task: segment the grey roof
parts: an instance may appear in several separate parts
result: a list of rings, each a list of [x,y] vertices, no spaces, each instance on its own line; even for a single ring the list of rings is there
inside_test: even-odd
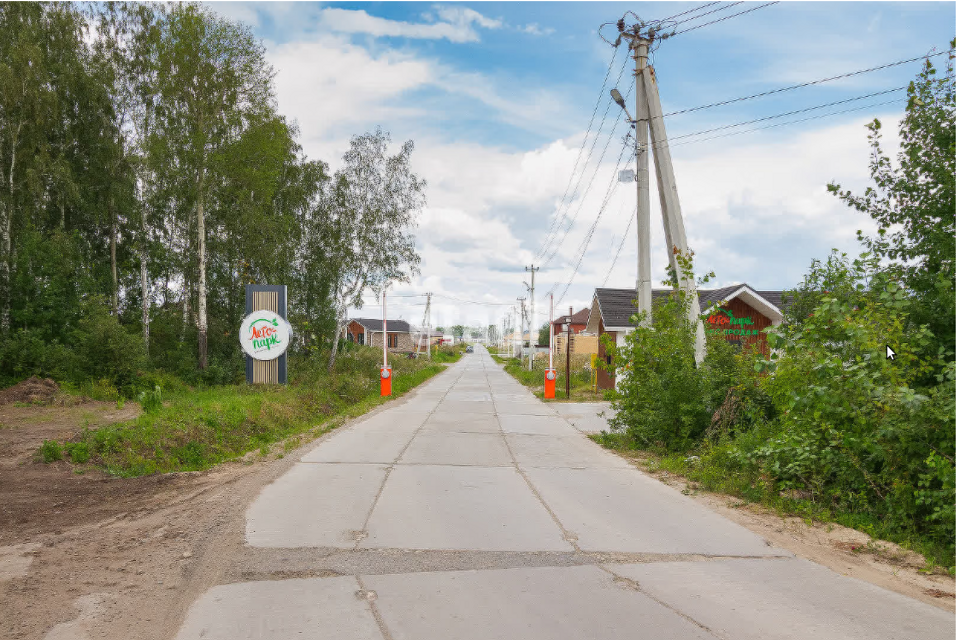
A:
[[[383,319],[353,318],[350,320],[358,323],[369,331],[379,332],[383,332]],[[409,323],[403,320],[391,320],[387,319],[387,332],[412,333]]]
[[[596,288],[595,293],[605,327],[626,327],[631,326],[630,317],[637,313],[636,294],[636,289],[622,289]],[[785,302],[786,294],[782,291],[758,291],[747,285],[743,283],[716,289],[702,289],[698,291],[701,312],[743,287],[750,289],[776,307],[782,312],[789,301]],[[652,294],[653,300],[664,299],[673,289],[653,289]]]

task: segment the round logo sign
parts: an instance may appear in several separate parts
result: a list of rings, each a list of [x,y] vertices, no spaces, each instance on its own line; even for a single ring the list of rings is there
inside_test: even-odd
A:
[[[291,341],[291,332],[290,325],[276,313],[266,310],[260,310],[252,313],[244,318],[239,332],[240,342],[245,353],[256,360],[272,360],[277,358],[285,352]]]

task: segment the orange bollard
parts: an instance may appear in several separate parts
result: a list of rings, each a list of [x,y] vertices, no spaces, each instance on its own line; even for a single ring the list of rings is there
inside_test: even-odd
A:
[[[391,396],[392,379],[391,376],[392,374],[390,366],[381,366],[381,396]]]
[[[544,399],[551,399],[555,398],[556,374],[556,369],[546,369],[544,376]]]

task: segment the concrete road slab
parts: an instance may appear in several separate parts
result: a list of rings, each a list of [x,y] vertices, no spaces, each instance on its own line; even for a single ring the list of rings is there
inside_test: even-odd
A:
[[[472,402],[481,402],[488,403],[492,401],[492,396],[488,391],[484,390],[482,391],[478,390],[472,391],[453,389],[446,396],[445,401],[450,402],[457,402],[461,401]]]
[[[438,407],[437,412],[449,413],[462,415],[469,414],[494,414],[494,406],[492,402],[452,401],[446,398]]]
[[[469,465],[476,466],[511,466],[512,462],[510,455],[502,436],[498,433],[426,432],[420,431],[400,459],[400,464]]]
[[[650,640],[714,640],[713,636],[642,594],[615,583],[612,576],[595,567],[580,566],[560,568],[533,568],[479,571],[438,572],[364,577],[365,586],[377,593],[376,603],[386,627],[394,640],[421,640],[427,638],[468,640],[622,640],[626,638]]]
[[[379,463],[386,464],[393,463],[414,436],[415,429],[398,428],[393,430],[364,428],[361,424],[342,432],[335,433],[329,438],[321,442],[301,458],[301,462]]]
[[[357,597],[358,583],[354,577],[336,577],[235,583],[211,588],[193,604],[176,640],[225,640],[264,639],[287,640],[293,638],[316,640],[382,640],[382,635],[367,600]]]
[[[367,529],[369,535],[361,543],[361,548],[460,549],[520,551],[554,551],[571,550],[572,546],[563,540],[561,531],[515,469],[507,467],[401,466],[393,469],[370,519]]]
[[[405,431],[412,434],[431,414],[426,411],[417,411],[401,412],[392,410],[382,412],[365,419],[361,419],[349,429],[362,429],[368,431],[381,431],[392,432]]]
[[[498,415],[499,422],[502,429],[505,433],[514,434],[561,436],[579,436],[579,432],[567,422],[558,417],[538,415]]]
[[[526,402],[522,401],[500,401],[498,396],[495,395],[495,404],[497,413],[504,415],[542,415],[557,416],[556,412],[549,406],[535,399]]]
[[[616,573],[637,581],[646,592],[685,613],[724,637],[746,640],[945,640],[955,638],[955,615],[943,610],[861,581],[839,575],[826,568],[802,559],[768,560],[729,559],[706,562],[658,563],[610,567]]]
[[[595,403],[557,403],[553,405],[559,415],[583,433],[597,433],[610,429],[608,420],[615,415],[608,402],[599,402]]]
[[[422,428],[422,432],[451,432],[500,433],[500,423],[494,414],[474,414],[460,415],[443,412],[438,412],[428,418]]]
[[[531,468],[525,474],[566,529],[577,535],[580,549],[591,551],[705,554],[712,555],[759,556],[792,555],[787,552],[770,546],[759,536],[696,503],[679,492],[633,469],[592,468],[583,470]]]
[[[573,435],[559,437],[510,433],[506,435],[507,442],[521,468],[542,467],[566,467],[570,468],[601,467],[638,471],[628,462],[622,458],[604,450],[581,434],[573,429]]]
[[[285,474],[264,489],[247,510],[246,539],[248,545],[256,547],[324,547],[352,548],[385,477],[388,468],[381,465],[298,463]]]

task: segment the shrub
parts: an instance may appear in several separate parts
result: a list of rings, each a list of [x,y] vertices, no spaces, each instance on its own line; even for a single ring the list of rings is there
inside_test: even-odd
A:
[[[88,379],[106,379],[122,391],[132,392],[138,372],[146,365],[145,350],[141,336],[130,334],[102,304],[91,303],[74,334],[74,351],[77,357],[78,372]]]
[[[68,455],[73,463],[80,464],[86,463],[90,457],[89,445],[85,442],[75,442],[77,443],[68,442],[63,445],[64,452]]]
[[[161,388],[158,384],[154,389],[155,390],[141,392],[138,399],[142,409],[145,413],[152,414],[157,413],[162,407]]]
[[[40,457],[44,463],[49,463],[61,460],[63,456],[63,450],[60,444],[56,441],[44,440],[40,448],[39,453]]]

